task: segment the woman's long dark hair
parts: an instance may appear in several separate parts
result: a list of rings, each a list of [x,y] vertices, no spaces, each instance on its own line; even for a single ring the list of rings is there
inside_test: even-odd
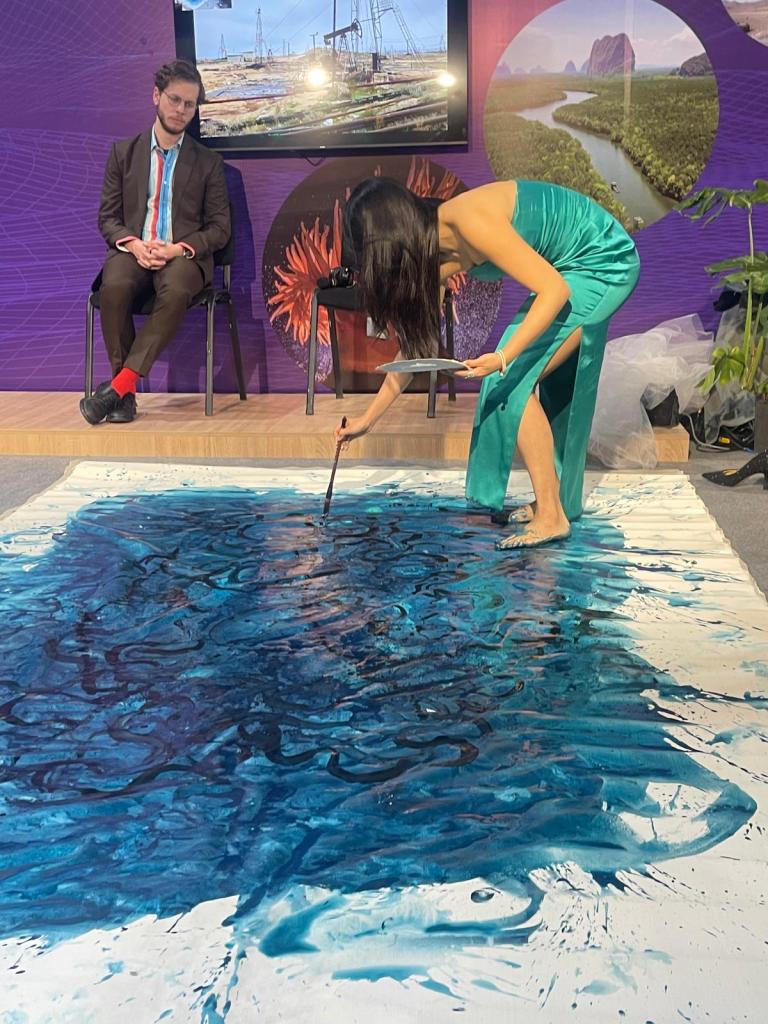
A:
[[[351,193],[344,210],[344,258],[355,266],[363,307],[376,325],[391,327],[397,333],[402,354],[407,358],[424,358],[437,355],[440,336],[439,291],[439,248],[437,211],[440,201],[418,197],[398,182],[387,178],[374,177],[363,180]]]

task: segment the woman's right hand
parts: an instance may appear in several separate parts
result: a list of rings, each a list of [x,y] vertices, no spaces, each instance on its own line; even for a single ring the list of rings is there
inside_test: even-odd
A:
[[[351,441],[368,433],[371,428],[371,425],[366,418],[361,416],[356,418],[347,419],[346,425],[336,427],[334,434],[337,443],[342,443],[342,447],[346,448]]]

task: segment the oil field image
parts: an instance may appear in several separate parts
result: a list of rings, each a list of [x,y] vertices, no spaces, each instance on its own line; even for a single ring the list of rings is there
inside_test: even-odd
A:
[[[423,141],[443,141],[449,129],[449,99],[456,79],[449,72],[447,0],[416,4],[409,0],[399,4],[381,0],[356,0],[341,3],[306,0],[288,7],[257,7],[242,0],[232,0],[232,8],[185,5],[194,12],[196,61],[205,85],[206,100],[200,109],[200,128],[202,137],[249,138],[249,144],[282,138],[289,145],[338,143],[401,141],[411,135]]]

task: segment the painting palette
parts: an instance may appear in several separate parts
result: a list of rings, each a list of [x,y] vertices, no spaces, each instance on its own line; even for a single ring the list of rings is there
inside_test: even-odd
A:
[[[320,531],[306,512],[323,501],[326,469],[286,472],[245,468],[84,463],[47,492],[4,519],[0,543],[2,798],[0,909],[0,1017],[38,1022],[168,1020],[208,1022],[453,1020],[456,1010],[485,1021],[757,1019],[768,992],[763,976],[765,838],[767,605],[681,474],[592,474],[586,513],[565,546],[498,552],[493,543],[503,532],[462,498],[462,473],[341,467],[331,519]],[[523,478],[513,473],[509,501],[528,499]],[[752,981],[734,1006],[730,997],[750,964]]]
[[[377,366],[376,371],[384,373],[403,373],[436,372],[451,374],[469,369],[465,363],[458,360],[445,358],[424,358],[422,359],[405,359],[397,360]]]

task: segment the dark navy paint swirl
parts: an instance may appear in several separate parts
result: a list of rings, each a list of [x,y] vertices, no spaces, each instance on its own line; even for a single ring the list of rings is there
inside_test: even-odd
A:
[[[341,892],[483,877],[491,886],[530,890],[529,871],[553,863],[573,860],[604,882],[621,870],[709,848],[739,828],[755,810],[750,796],[702,767],[669,734],[675,718],[655,705],[649,691],[681,704],[698,696],[637,658],[617,608],[632,589],[620,531],[595,519],[578,524],[567,547],[523,553],[495,551],[487,519],[454,502],[372,491],[363,496],[337,495],[327,527],[318,527],[319,500],[287,490],[253,496],[240,491],[185,491],[98,501],[73,516],[42,557],[6,556],[0,571],[0,935],[42,933],[51,939],[152,914],[182,913],[203,901],[238,893],[241,922],[267,897],[304,883]],[[676,814],[647,796],[651,781],[705,789],[712,797],[688,839],[641,838],[620,818],[623,811],[651,819]],[[301,949],[313,910],[263,938],[265,953]],[[496,941],[524,941],[531,929],[518,919],[502,922]]]

